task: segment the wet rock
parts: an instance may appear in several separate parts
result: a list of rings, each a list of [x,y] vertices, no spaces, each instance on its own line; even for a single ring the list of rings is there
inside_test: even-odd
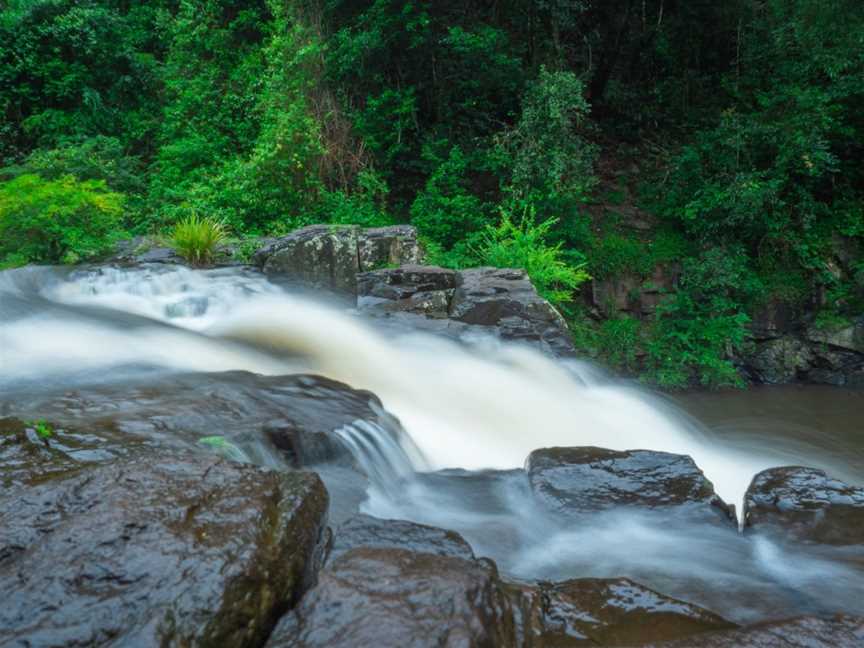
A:
[[[737,627],[721,617],[697,606],[661,594],[625,578],[612,579],[577,579],[543,586],[544,607],[542,617],[542,645],[563,648],[573,646],[637,646],[649,641],[662,641],[695,635],[699,633]]]
[[[802,540],[837,545],[849,545],[864,544],[864,488],[856,487],[829,477],[824,471],[802,467],[784,467],[765,470],[755,476],[745,496],[744,508],[745,523],[748,530],[772,532]]]
[[[404,265],[398,268],[386,269],[367,272],[358,275],[358,296],[357,305],[360,310],[372,315],[402,312],[418,314],[431,318],[448,318],[450,302],[454,291],[461,281],[461,277],[455,271],[431,266]]]
[[[864,619],[839,615],[829,619],[806,617],[760,624],[741,629],[714,633],[701,634],[684,639],[647,645],[643,648],[839,648],[851,648],[864,645]]]
[[[502,339],[524,341],[534,343],[556,355],[574,355],[574,349],[569,331],[563,318],[554,307],[537,293],[524,271],[520,270],[489,268],[479,268],[461,271],[462,282],[453,295],[450,310],[451,319],[469,324],[497,328]]]
[[[730,524],[734,518],[733,509],[717,496],[711,483],[689,456],[643,450],[621,452],[593,447],[553,448],[537,450],[531,453],[527,461],[528,478],[535,496],[551,511],[566,515],[578,515],[588,512],[624,507],[636,507],[640,510],[662,509],[666,511],[674,508],[689,515]]]
[[[759,382],[769,384],[781,384],[795,381],[799,374],[806,372],[810,368],[814,358],[813,354],[809,347],[797,337],[787,336],[757,344],[754,353],[747,358],[746,362],[755,379]]]
[[[269,275],[278,276],[290,281],[352,295],[356,289],[356,273],[390,265],[418,263],[422,260],[422,250],[417,240],[416,230],[410,226],[399,226],[363,229],[353,225],[312,225],[295,231],[283,237],[271,241],[259,249],[253,256],[253,262]]]
[[[481,268],[458,272],[431,266],[405,266],[398,268],[367,272],[358,276],[358,309],[365,314],[376,317],[387,317],[389,323],[406,328],[415,328],[467,342],[489,337],[528,343],[556,356],[573,356],[575,352],[567,325],[559,313],[537,293],[524,271],[507,269]]]
[[[359,268],[358,246],[361,228],[351,225],[312,225],[295,231],[263,247],[253,255],[253,262],[269,275],[278,275],[297,282],[344,293],[353,293],[356,285],[355,278]]]
[[[320,574],[318,585],[306,595],[296,609],[282,620],[267,644],[268,648],[350,647],[373,646],[382,648],[501,647],[515,646],[514,621],[509,602],[499,586],[497,574],[484,563],[448,556],[412,552],[401,549],[356,548],[345,553],[329,564]]]
[[[261,646],[278,619],[312,583],[321,556],[328,497],[319,479],[312,473],[275,473],[206,456],[151,453],[29,483],[26,489],[6,489],[0,495],[0,589],[5,595],[0,611],[0,627],[6,640],[30,647],[112,645],[134,646]]]
[[[122,444],[92,433],[83,433],[65,429],[51,422],[25,422],[15,418],[0,418],[0,488],[12,492],[58,478],[77,473],[86,465],[108,462],[134,453],[145,448],[143,443],[127,442]],[[38,426],[42,427],[42,434],[36,431]]]
[[[334,431],[361,421],[381,426],[394,434],[402,434],[398,422],[386,413],[375,395],[322,377],[301,375],[267,377],[240,371],[222,373],[170,375],[124,381],[117,379],[110,383],[57,392],[21,393],[11,397],[0,396],[0,408],[24,420],[44,417],[62,426],[91,431],[119,442],[132,439],[178,448],[198,446],[201,439],[218,435],[253,452],[266,439],[283,452],[290,465],[298,466],[344,456],[333,438]]]
[[[363,272],[378,269],[387,266],[393,266],[407,264],[420,264],[423,259],[423,251],[418,241],[416,229],[409,225],[398,225],[386,227],[365,229],[361,231],[359,243],[359,270]]]
[[[357,515],[341,525],[335,533],[334,542],[329,559],[334,560],[352,549],[361,547],[383,549],[402,549],[415,552],[473,560],[475,555],[467,542],[456,532],[402,520],[385,520],[366,515]]]

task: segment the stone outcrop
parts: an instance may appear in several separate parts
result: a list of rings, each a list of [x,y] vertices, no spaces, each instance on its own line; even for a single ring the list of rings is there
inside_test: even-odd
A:
[[[475,556],[470,546],[460,535],[455,532],[402,520],[384,520],[367,515],[358,515],[348,520],[336,530],[329,560],[333,560],[353,549],[361,547],[379,549],[402,549],[415,552],[473,560]]]
[[[126,445],[133,439],[158,443],[167,447],[185,448],[200,447],[200,441],[217,435],[232,443],[254,447],[266,439],[280,451],[289,465],[296,467],[327,461],[348,462],[351,456],[334,437],[332,432],[358,420],[374,423],[397,435],[401,433],[398,422],[385,412],[378,398],[368,391],[356,390],[336,381],[310,375],[264,376],[239,371],[210,374],[184,374],[137,380],[118,384],[97,385],[59,392],[44,391],[7,401],[0,395],[0,405],[12,415],[28,420],[45,417],[63,426],[121,440]]]
[[[649,641],[660,641],[696,635],[703,632],[734,628],[734,624],[700,607],[664,595],[625,578],[609,579],[588,578],[541,585],[544,600],[540,635],[544,646],[637,646]]]
[[[755,476],[745,496],[744,511],[746,528],[752,532],[766,532],[781,535],[785,538],[793,537],[800,540],[839,545],[864,545],[864,488],[853,486],[829,477],[824,471],[802,467],[780,467],[766,470]]]
[[[800,382],[855,387],[864,387],[864,317],[841,328],[826,328],[802,324],[803,316],[799,309],[795,309],[781,302],[771,301],[758,312],[751,323],[752,342],[751,349],[740,358],[741,364],[746,373],[754,382],[766,384],[782,384]]]
[[[410,648],[450,646],[454,647],[536,648],[638,645],[646,641],[671,639],[737,626],[706,610],[663,595],[627,579],[578,579],[560,583],[520,584],[503,581],[491,560],[476,560],[464,540],[452,532],[400,521],[387,521],[361,516],[345,524],[337,533],[332,557],[320,574],[318,585],[283,619],[269,641],[268,648],[295,648],[372,646]]]
[[[690,518],[699,518],[731,526],[734,516],[733,509],[716,494],[712,485],[689,456],[643,450],[621,452],[593,447],[550,448],[533,451],[527,461],[528,478],[535,496],[546,508],[560,515],[577,516],[592,512],[625,507],[634,507],[642,511],[661,510],[666,516],[673,510]]]
[[[567,357],[575,353],[567,325],[558,311],[537,293],[526,273],[521,270],[490,268],[479,268],[457,271],[425,266],[403,266],[399,268],[367,272],[358,276],[358,308],[366,315],[389,318],[396,323],[461,339],[476,335],[489,335],[505,340],[522,342],[536,346],[553,355]]]
[[[313,225],[299,229],[260,248],[253,256],[253,262],[267,274],[291,282],[347,294],[355,294],[357,273],[389,265],[421,262],[422,250],[417,240],[416,230],[410,226],[365,229],[352,225]]]
[[[49,446],[25,466],[0,460],[2,482],[19,486],[0,490],[0,575],[2,644],[41,647],[114,645],[255,647],[262,645],[280,616],[311,586],[322,555],[328,496],[320,480],[312,473],[275,473],[202,455],[150,452],[102,463],[82,462]],[[26,429],[16,437],[18,445],[33,443]]]

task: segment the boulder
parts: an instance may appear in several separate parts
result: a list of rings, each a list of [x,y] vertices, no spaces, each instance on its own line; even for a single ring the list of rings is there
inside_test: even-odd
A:
[[[470,340],[475,337],[496,337],[504,340],[525,342],[553,355],[567,357],[575,355],[575,350],[565,321],[555,308],[538,294],[523,270],[480,268],[457,272],[432,266],[409,266],[368,272],[358,275],[358,310],[370,316],[387,318],[390,323],[406,328],[414,328],[462,340]]]
[[[725,503],[714,491],[713,486],[689,456],[643,450],[635,450],[622,452],[592,447],[571,448],[551,448],[536,450],[529,455],[527,462],[528,479],[535,496],[548,509],[557,514],[577,516],[587,513],[623,507],[633,507],[641,511],[662,510],[665,516],[673,509],[690,516],[733,525],[734,509]]]
[[[359,270],[363,272],[382,268],[386,266],[393,266],[405,264],[421,264],[424,255],[422,248],[418,242],[416,229],[409,225],[397,225],[386,227],[365,229],[361,231],[359,243]]]
[[[851,648],[864,645],[864,619],[840,615],[832,618],[802,617],[793,619],[760,624],[736,630],[701,634],[685,639],[645,645],[644,648],[834,648]]]
[[[737,627],[719,616],[700,607],[666,596],[625,578],[609,579],[589,579],[572,580],[543,586],[542,645],[563,648],[573,646],[638,646],[647,641],[661,641],[696,635],[700,633]]]
[[[747,530],[753,532],[765,531],[806,541],[838,545],[864,545],[864,488],[853,486],[829,477],[824,471],[802,467],[782,467],[765,470],[755,476],[745,496],[744,505],[744,517]]]
[[[404,549],[362,548],[349,550],[331,562],[320,574],[317,586],[306,595],[294,611],[280,622],[267,644],[268,648],[331,648],[369,646],[384,648],[497,647],[504,648],[515,645],[513,616],[507,599],[500,587],[495,570],[483,563],[450,556],[411,552]]]
[[[355,289],[355,277],[359,269],[358,247],[361,228],[351,225],[311,225],[297,230],[276,240],[260,249],[253,255],[253,262],[269,275],[274,275],[316,288],[330,289],[339,292],[352,294]]]
[[[570,356],[576,354],[567,325],[560,313],[547,301],[540,296],[523,270],[488,268],[478,268],[461,271],[462,282],[453,295],[450,308],[450,319],[474,325],[496,327],[502,339],[530,342],[538,345],[555,355]]]
[[[280,616],[311,586],[322,555],[328,496],[319,478],[311,473],[275,473],[202,455],[150,452],[133,457],[56,472],[36,469],[21,488],[5,489],[0,496],[0,589],[4,594],[0,615],[3,638],[17,645],[36,647],[108,645],[253,647],[262,645]],[[34,456],[28,460],[37,464],[45,457]]]
[[[634,645],[651,640],[666,640],[735,626],[703,608],[667,597],[627,579],[579,579],[558,583],[523,584],[507,582],[500,577],[493,561],[476,559],[465,541],[454,532],[402,521],[382,520],[360,515],[347,522],[337,531],[330,560],[320,575],[319,582],[294,611],[283,619],[268,644],[268,648],[294,648],[354,646],[400,647],[431,646],[486,646],[497,648],[556,648]]]
[[[349,551],[358,547],[385,549],[402,549],[415,552],[473,560],[475,555],[467,542],[456,532],[402,520],[385,520],[366,515],[356,515],[340,526],[336,532],[329,560],[334,560]]]
[[[375,269],[383,266],[421,262],[422,251],[417,239],[416,230],[410,226],[397,226],[364,230],[354,225],[311,225],[297,230],[266,244],[253,255],[253,262],[269,275],[316,288],[323,288],[340,293],[353,294],[356,289],[356,276],[358,272]]]
[[[126,444],[132,439],[178,448],[194,447],[216,435],[251,452],[258,450],[265,439],[278,449],[289,465],[297,467],[324,461],[343,461],[349,455],[333,432],[361,421],[382,427],[394,435],[403,434],[397,421],[386,413],[376,395],[322,377],[309,375],[263,376],[241,371],[205,374],[181,374],[87,386],[70,390],[21,393],[9,399],[0,396],[0,409],[25,420],[44,417],[62,426],[100,434]]]
[[[362,311],[373,315],[402,312],[417,314],[431,318],[442,319],[448,317],[450,303],[454,291],[461,282],[461,276],[452,270],[431,266],[406,265],[396,268],[365,272],[358,275],[358,294],[357,307]]]
[[[786,336],[757,344],[753,353],[748,356],[746,363],[757,382],[769,384],[781,384],[795,381],[799,376],[810,369],[814,356],[808,345],[798,338],[791,336]]]

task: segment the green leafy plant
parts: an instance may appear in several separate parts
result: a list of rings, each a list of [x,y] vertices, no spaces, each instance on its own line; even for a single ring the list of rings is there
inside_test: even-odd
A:
[[[551,219],[535,225],[533,208],[526,206],[518,223],[514,222],[509,214],[502,211],[500,223],[486,227],[476,249],[476,254],[481,263],[504,268],[521,268],[526,271],[540,294],[553,303],[565,303],[572,300],[574,291],[591,276],[586,272],[584,262],[574,266],[564,261],[560,244],[554,246],[547,243],[546,238],[556,221]]]
[[[171,244],[178,254],[194,265],[202,265],[211,263],[221,244],[225,241],[227,234],[223,223],[212,218],[200,217],[197,213],[192,213],[176,224],[171,232],[170,239]]]
[[[41,440],[44,445],[49,446],[49,442],[54,436],[55,432],[54,428],[50,423],[43,419],[26,422],[27,427],[33,430],[39,440]]]
[[[72,176],[64,176],[54,180],[46,180],[35,174],[24,174],[0,185],[0,262],[13,265],[30,262],[45,263],[74,263],[94,258],[110,250],[113,243],[122,236],[123,195],[109,191],[104,181],[96,180],[79,181]]]

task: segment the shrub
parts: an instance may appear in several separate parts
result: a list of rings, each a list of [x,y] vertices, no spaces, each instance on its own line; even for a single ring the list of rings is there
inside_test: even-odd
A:
[[[684,262],[679,290],[668,300],[658,306],[651,338],[647,346],[648,358],[653,381],[661,386],[671,388],[684,388],[696,383],[709,387],[741,386],[743,382],[731,360],[732,352],[741,348],[746,339],[749,319],[745,308],[762,289],[760,282],[748,266],[747,257],[741,248],[712,248]]]
[[[582,283],[590,278],[583,262],[576,265],[570,265],[563,259],[561,246],[547,244],[546,237],[557,220],[550,219],[536,225],[534,221],[534,211],[530,207],[525,209],[519,224],[514,223],[509,214],[503,211],[499,225],[486,227],[476,251],[477,256],[482,263],[497,267],[522,268],[527,272],[538,292],[545,298],[554,303],[565,303],[572,300],[572,294]]]
[[[219,246],[226,238],[226,230],[223,223],[212,218],[201,217],[194,213],[179,221],[175,226],[171,234],[171,244],[178,254],[194,265],[208,264],[212,261]]]
[[[114,241],[122,236],[121,223],[124,199],[122,194],[109,191],[104,181],[96,180],[79,181],[69,175],[53,180],[47,180],[35,174],[24,174],[4,183],[0,183],[0,263],[7,265],[18,265],[30,262],[45,263],[74,263],[95,257],[109,250]]]

